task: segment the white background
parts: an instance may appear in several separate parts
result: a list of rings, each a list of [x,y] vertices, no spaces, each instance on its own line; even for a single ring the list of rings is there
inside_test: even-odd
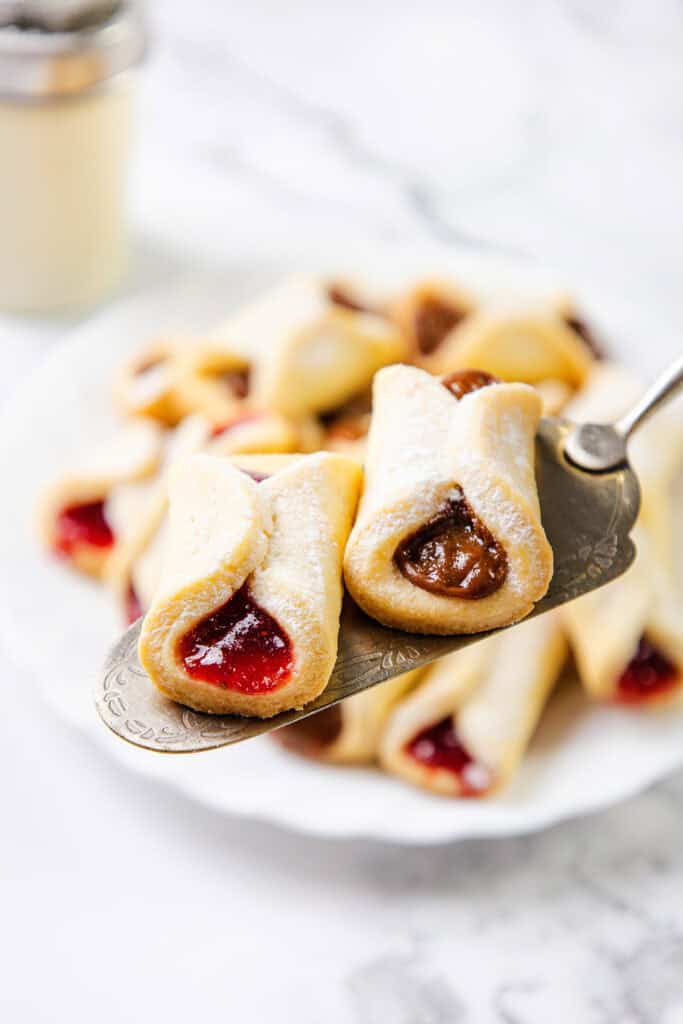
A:
[[[412,850],[367,843],[322,842],[215,816],[117,767],[55,719],[30,684],[5,661],[1,772],[4,809],[0,857],[0,1013],[11,1022],[197,1020],[444,1024],[455,1022],[683,1022],[683,776],[605,814],[525,839]],[[610,317],[622,330],[616,344],[652,375],[648,345],[654,336],[680,351],[683,140],[683,8],[676,2],[419,3],[165,2],[152,7],[155,42],[144,77],[132,196],[133,262],[125,290],[133,294],[168,272],[168,242],[186,238],[189,265],[195,244],[230,254],[278,238],[327,237],[332,248],[348,237],[452,240],[559,266],[570,280],[591,280],[613,296]],[[1,395],[6,398],[72,323],[0,320]]]

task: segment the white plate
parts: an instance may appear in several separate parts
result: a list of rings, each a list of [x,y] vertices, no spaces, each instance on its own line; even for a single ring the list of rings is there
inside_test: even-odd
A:
[[[386,840],[419,843],[527,832],[571,816],[611,804],[639,790],[683,763],[683,709],[655,715],[587,705],[578,687],[564,690],[552,702],[514,785],[505,795],[491,802],[447,801],[419,792],[374,771],[311,765],[283,752],[267,738],[202,755],[166,757],[132,748],[113,738],[96,718],[90,688],[119,625],[108,593],[46,558],[37,546],[33,530],[35,505],[40,488],[70,462],[82,447],[110,430],[113,418],[109,396],[111,373],[145,336],[166,329],[199,329],[215,322],[233,306],[269,283],[292,265],[285,253],[251,265],[198,270],[191,280],[172,278],[151,294],[129,299],[92,319],[55,352],[6,409],[0,437],[0,474],[7,488],[0,510],[0,636],[17,665],[28,670],[38,689],[66,720],[86,731],[103,749],[140,773],[164,781],[219,811],[271,821],[314,834],[340,837],[367,836]],[[409,253],[375,246],[352,259],[349,253],[330,270],[372,268],[378,277],[393,279],[432,270],[455,273],[485,290],[521,292],[531,297],[554,289],[551,275],[452,252]],[[320,270],[320,252],[297,253],[298,266]],[[648,339],[652,373],[672,353],[652,350],[652,339]],[[603,307],[581,292],[582,305],[594,319]]]

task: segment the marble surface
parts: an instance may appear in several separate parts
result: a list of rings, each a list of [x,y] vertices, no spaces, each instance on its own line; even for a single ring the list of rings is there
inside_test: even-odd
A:
[[[448,1024],[452,1022],[666,1024],[683,1021],[683,776],[606,813],[521,839],[413,850],[360,842],[327,843],[214,816],[162,788],[126,774],[51,716],[25,677],[3,664],[4,727],[0,758],[5,825],[0,850],[0,1016],[14,1022],[167,1020],[295,1020],[304,1024]],[[331,247],[352,236],[453,241],[560,266],[570,279],[603,286],[624,352],[651,374],[649,341],[655,333],[662,351],[680,352],[683,135],[683,8],[676,2],[454,3],[313,3],[307,0],[188,4],[167,0],[151,9],[156,43],[143,80],[140,135],[133,171],[134,261],[124,290],[146,288],[158,275],[176,271],[167,244],[208,245],[232,254],[277,238],[328,237]],[[48,321],[0,319],[0,398],[6,399],[78,317]]]

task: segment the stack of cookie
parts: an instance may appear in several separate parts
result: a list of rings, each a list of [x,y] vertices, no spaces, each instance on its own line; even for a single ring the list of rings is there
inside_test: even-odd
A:
[[[113,394],[127,421],[108,449],[91,455],[47,491],[40,513],[45,546],[75,567],[110,584],[128,622],[145,614],[139,653],[152,681],[170,698],[202,711],[267,716],[310,702],[325,688],[335,662],[343,586],[365,613],[394,628],[421,633],[477,633],[523,620],[545,593],[552,577],[552,552],[543,531],[534,472],[534,439],[540,415],[563,413],[579,419],[610,420],[631,403],[640,385],[626,370],[602,360],[591,331],[565,295],[512,310],[480,301],[457,282],[437,279],[411,283],[397,294],[377,295],[360,282],[299,277],[287,281],[202,338],[157,338],[120,372]],[[683,430],[675,413],[661,413],[634,446],[634,463],[644,488],[636,565],[623,579],[569,606],[358,695],[276,734],[285,747],[315,758],[342,763],[375,763],[419,786],[447,795],[483,796],[497,791],[511,780],[571,650],[589,696],[649,708],[675,699],[683,677],[683,630],[671,573],[672,519],[670,489],[683,449]]]

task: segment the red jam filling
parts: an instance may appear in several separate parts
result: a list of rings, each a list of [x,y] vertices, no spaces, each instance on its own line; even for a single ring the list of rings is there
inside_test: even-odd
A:
[[[241,469],[242,472],[249,476],[257,483],[259,483],[269,478],[270,474],[265,473],[254,470]]]
[[[72,554],[75,548],[85,545],[104,549],[111,547],[114,542],[114,534],[106,519],[103,500],[69,506],[62,509],[57,516],[56,521],[55,548],[59,553],[68,556]]]
[[[676,667],[663,652],[644,636],[640,640],[636,653],[617,682],[616,699],[623,703],[639,703],[663,695],[675,686],[679,680],[679,674]]]
[[[457,370],[442,378],[442,383],[458,400],[468,394],[494,384],[500,383],[500,379],[484,371],[473,369]]]
[[[262,418],[264,414],[261,412],[253,412],[247,413],[245,412],[222,423],[214,426],[211,432],[211,437],[214,438],[221,436],[235,428],[249,422]]]
[[[222,381],[235,398],[242,399],[247,397],[249,390],[249,383],[250,381],[249,368],[241,370],[234,370],[221,374]]]
[[[124,605],[126,620],[130,625],[135,622],[144,614],[142,606],[137,594],[132,584],[129,584],[125,597]]]
[[[489,770],[475,760],[459,740],[452,717],[448,716],[434,725],[425,729],[405,745],[405,752],[419,763],[429,768],[449,771],[458,778],[463,796],[479,796],[489,788],[492,780]]]
[[[189,675],[195,679],[227,689],[248,694],[259,694],[277,689],[288,680],[294,661],[291,644],[287,635],[273,618],[252,599],[246,583],[223,606],[200,622],[182,638],[179,644],[179,654]]]
[[[439,347],[451,330],[457,326],[467,315],[466,311],[449,304],[434,296],[430,296],[422,299],[414,315],[414,324],[413,328],[417,347],[422,354],[427,355],[432,353]]]

